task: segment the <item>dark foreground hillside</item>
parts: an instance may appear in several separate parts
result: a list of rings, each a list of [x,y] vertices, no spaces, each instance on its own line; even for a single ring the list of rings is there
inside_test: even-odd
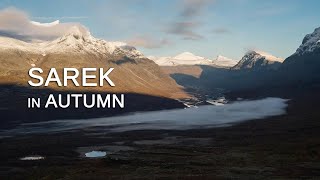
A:
[[[22,137],[2,138],[0,144],[0,179],[7,179],[98,179],[192,179],[208,179],[217,178],[228,179],[232,178],[255,179],[320,178],[320,172],[320,115],[318,106],[320,99],[318,90],[306,92],[289,101],[286,115],[277,116],[261,120],[248,121],[231,127],[180,131],[164,131],[160,130],[154,131],[133,131],[118,133],[100,132],[98,128],[90,128],[77,131],[51,134],[27,135]],[[83,157],[83,152],[93,148],[108,150],[107,156],[100,159],[92,159]],[[20,161],[19,158],[27,154],[40,154],[46,156],[46,160],[36,161]]]

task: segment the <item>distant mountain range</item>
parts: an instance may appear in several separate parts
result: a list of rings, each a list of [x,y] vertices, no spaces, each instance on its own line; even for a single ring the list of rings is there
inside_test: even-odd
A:
[[[160,66],[180,66],[201,65],[218,66],[216,67],[228,68],[232,67],[237,64],[238,61],[220,55],[216,58],[212,60],[201,56],[194,55],[193,53],[189,52],[184,52],[182,53],[177,55],[173,57],[162,57],[148,56],[148,58],[152,60],[158,64]]]
[[[188,60],[188,63],[185,63],[186,60],[181,59],[177,58],[166,58],[166,62],[175,62],[170,65],[163,63],[163,59],[159,59],[153,60],[159,65],[160,65],[164,72],[171,76],[181,85],[186,87],[208,89],[212,87],[224,88],[233,89],[244,87],[249,87],[259,82],[255,82],[249,83],[261,75],[265,73],[265,71],[275,70],[279,68],[283,61],[283,59],[274,56],[268,53],[261,51],[255,51],[251,50],[244,55],[240,61],[230,59],[220,55],[213,60],[209,60],[198,56],[191,56],[195,60]],[[236,81],[244,74],[248,75],[247,71],[250,72],[253,71],[259,74],[252,77],[248,77],[238,82]],[[193,78],[188,77],[184,77],[184,75],[188,76],[192,76]],[[198,59],[202,60],[200,64]],[[189,57],[190,57],[191,53],[188,53]],[[182,57],[187,57],[185,56],[179,56]]]
[[[184,52],[182,53],[177,55],[173,57],[159,57],[149,56],[148,58],[152,60],[158,64],[160,66],[169,66],[188,65],[209,65],[212,63],[211,60],[205,58],[200,56],[195,55],[189,52]]]
[[[60,69],[67,67],[74,67],[78,68],[87,67],[114,67],[115,70],[111,76],[117,87],[99,87],[91,89],[100,91],[137,93],[163,97],[178,98],[188,97],[178,84],[187,87],[193,87],[210,89],[215,88],[221,88],[229,90],[247,89],[261,87],[265,85],[273,85],[280,86],[284,84],[299,82],[317,82],[320,78],[319,72],[320,62],[320,28],[315,29],[313,33],[308,34],[303,40],[301,45],[294,54],[284,60],[265,52],[252,50],[247,52],[239,61],[228,58],[220,55],[215,58],[210,59],[188,52],[184,52],[172,57],[146,57],[134,47],[130,46],[123,42],[110,42],[93,37],[88,30],[80,26],[74,26],[65,35],[52,41],[38,42],[27,42],[7,37],[0,37],[0,79],[1,83],[26,85],[28,78],[28,70],[32,67],[40,67],[46,71],[50,68],[54,67]],[[68,89],[74,89],[74,87],[68,87]],[[176,81],[176,82],[170,77],[171,75]],[[277,79],[276,84],[274,79]]]
[[[236,65],[228,69],[205,65],[196,65],[198,68],[187,66],[173,68],[171,67],[162,67],[168,73],[181,85],[187,88],[201,89],[211,93],[217,89],[223,89],[226,91],[238,91],[255,90],[257,94],[259,92],[269,93],[277,91],[278,93],[283,95],[292,93],[298,89],[302,90],[314,87],[320,87],[320,28],[318,28],[312,33],[306,35],[296,52],[284,60],[264,52],[258,51],[248,51]]]
[[[182,66],[201,65],[205,65],[212,66],[220,68],[245,69],[269,68],[273,69],[278,68],[283,61],[283,59],[262,51],[256,51],[252,50],[247,52],[241,60],[235,60],[219,55],[217,57],[212,59],[208,59],[204,57],[195,55],[189,52],[184,52],[173,57],[159,57],[149,56],[148,58],[154,61],[160,66]]]

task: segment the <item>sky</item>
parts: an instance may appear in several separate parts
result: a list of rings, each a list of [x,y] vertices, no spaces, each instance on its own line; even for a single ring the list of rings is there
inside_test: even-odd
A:
[[[58,0],[54,1],[40,0],[25,1],[21,0],[0,0],[0,33],[11,34],[12,30],[21,37],[30,36],[35,36],[39,38],[52,37],[61,33],[71,25],[79,23],[88,28],[93,36],[110,41],[123,41],[135,46],[139,50],[146,55],[161,56],[173,56],[182,52],[186,51],[212,59],[219,55],[239,60],[247,50],[258,50],[267,52],[279,57],[285,58],[293,54],[301,43],[304,36],[320,26],[320,1],[316,0],[225,0],[119,0]],[[34,21],[42,23],[47,23],[60,20],[60,25],[49,30],[35,29],[25,21]]]

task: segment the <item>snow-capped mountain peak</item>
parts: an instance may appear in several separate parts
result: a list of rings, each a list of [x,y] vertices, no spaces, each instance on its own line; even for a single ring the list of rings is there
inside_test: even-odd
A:
[[[284,59],[283,58],[277,57],[269,53],[263,51],[257,50],[251,50],[247,52],[244,57],[246,57],[254,59],[264,58],[269,61],[274,61],[282,63]]]
[[[215,66],[224,67],[232,67],[236,65],[239,61],[240,60],[234,60],[221,55],[218,55],[212,62]]]
[[[299,47],[294,54],[295,55],[301,56],[302,55],[311,53],[316,52],[320,52],[320,27],[319,27],[315,29],[313,33],[307,34],[304,38],[301,45]]]
[[[177,55],[174,57],[173,58],[177,60],[193,60],[206,59],[203,57],[194,55],[193,53],[189,52],[185,52],[181,53]]]
[[[246,53],[238,63],[238,64],[233,67],[235,69],[243,69],[262,68],[273,68],[271,69],[278,68],[278,67],[283,61],[283,59],[281,58],[276,57],[268,53],[261,51],[257,51],[251,50]]]
[[[76,39],[83,38],[92,38],[91,34],[90,33],[87,29],[81,26],[72,26],[63,37],[71,37],[69,36],[76,38]]]
[[[0,38],[0,49],[7,48],[16,49],[18,48],[23,51],[45,54],[56,53],[74,53],[78,54],[80,53],[91,54],[99,56],[112,55],[117,55],[121,54],[129,57],[136,58],[140,58],[144,57],[142,53],[137,50],[134,47],[130,46],[123,42],[111,42],[100,39],[93,37],[89,31],[84,27],[79,25],[71,27],[63,36],[56,39],[52,41],[48,41],[39,43],[30,43],[10,38]],[[7,45],[9,41],[10,46]]]
[[[281,62],[281,63],[285,60],[283,58],[277,57],[272,55],[268,53],[263,51],[259,51],[255,50],[254,52],[264,57],[268,60],[270,61],[274,61]]]
[[[168,66],[187,65],[212,65],[212,60],[210,60],[200,56],[198,56],[190,52],[184,52],[172,57],[159,57],[149,56],[149,59],[153,60],[156,63],[161,66]]]

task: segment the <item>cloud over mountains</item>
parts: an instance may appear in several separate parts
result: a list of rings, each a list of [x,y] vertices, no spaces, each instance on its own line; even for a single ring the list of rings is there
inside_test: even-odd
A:
[[[180,13],[180,15],[187,18],[194,17],[200,15],[203,9],[208,5],[214,2],[214,0],[183,0],[182,3],[182,9]]]
[[[148,36],[137,36],[133,38],[126,41],[129,45],[134,46],[146,48],[150,49],[159,48],[163,47],[163,46],[171,44],[171,42],[167,39],[166,38],[158,39]]]
[[[29,15],[22,11],[15,8],[7,8],[0,11],[0,35],[14,38],[19,39],[25,41],[34,41],[51,40],[56,38],[64,34],[73,26],[82,26],[78,23],[62,23],[58,20],[54,21],[50,23],[42,23],[34,21],[31,21]]]
[[[167,33],[180,36],[185,40],[199,40],[204,38],[205,37],[197,32],[197,30],[204,24],[199,22],[200,21],[196,18],[198,17],[202,14],[206,7],[213,3],[215,1],[213,0],[182,0],[178,2],[180,7],[179,12],[179,16],[178,16],[176,21],[171,23],[169,27],[166,30]]]

